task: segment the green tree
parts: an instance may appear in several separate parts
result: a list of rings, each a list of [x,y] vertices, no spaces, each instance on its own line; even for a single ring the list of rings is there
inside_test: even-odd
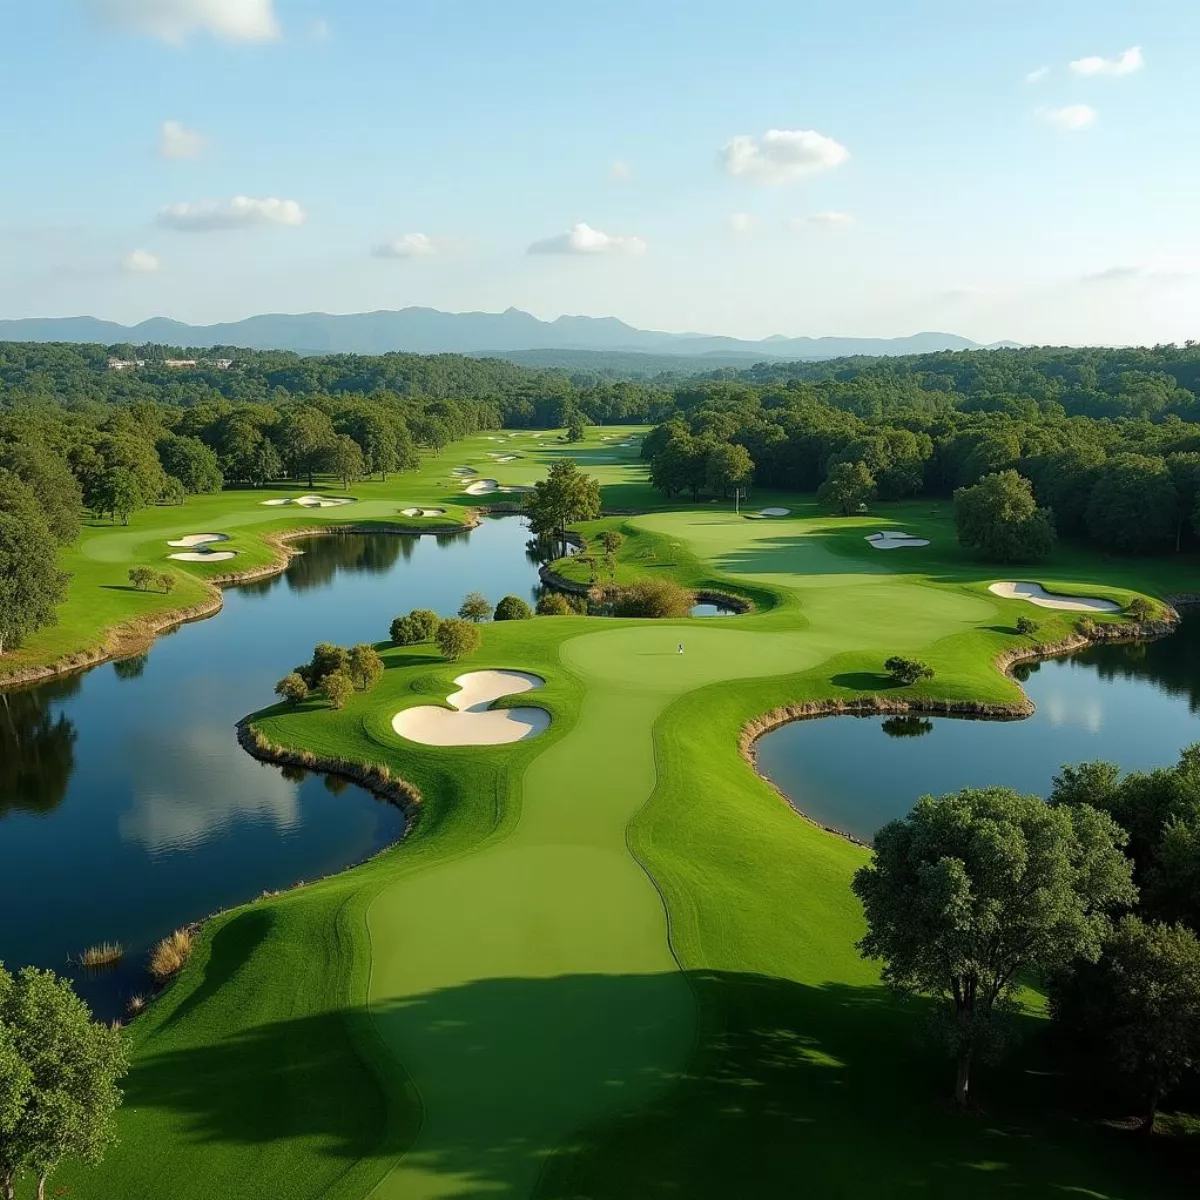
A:
[[[0,1181],[11,1198],[16,1175],[27,1171],[37,1179],[37,1200],[44,1200],[48,1178],[65,1158],[76,1158],[97,1165],[115,1138],[115,1114],[123,1099],[119,1085],[128,1068],[128,1052],[122,1032],[93,1021],[89,1010],[67,982],[46,971],[26,967],[13,977],[0,967],[0,1123]]]
[[[566,597],[559,593],[547,591],[538,598],[536,609],[537,614],[543,616],[555,616],[568,615],[573,611]]]
[[[50,527],[33,492],[14,475],[0,470],[0,654],[19,645],[23,637],[56,620],[55,605],[65,599],[70,576],[56,568],[57,548]]]
[[[920,799],[907,817],[887,823],[876,835],[874,858],[853,877],[853,890],[864,906],[868,931],[857,946],[864,957],[882,960],[884,982],[900,992],[929,994],[938,1000],[947,1040],[957,1059],[955,1100],[966,1104],[973,1056],[997,1044],[995,1017],[1007,1007],[1021,973],[1058,971],[1077,958],[1095,962],[1110,926],[1108,912],[1135,899],[1130,863],[1121,851],[1126,837],[1110,817],[1089,807],[1055,807],[1004,788],[988,788]]]
[[[723,497],[727,497],[730,487],[747,487],[753,474],[754,464],[748,451],[741,445],[730,443],[719,443],[708,452],[705,464],[705,477],[708,488],[712,491],[719,491]]]
[[[362,478],[365,470],[363,453],[357,442],[349,435],[340,435],[335,438],[330,455],[329,464],[332,471],[342,482],[344,488],[349,488],[351,484]]]
[[[102,510],[107,512],[114,523],[119,517],[123,525],[127,525],[129,516],[144,505],[145,501],[136,475],[130,469],[119,467],[107,471],[101,484]]]
[[[352,647],[349,654],[349,674],[356,687],[362,691],[369,691],[382,677],[384,670],[382,659],[370,644],[360,643]]]
[[[340,710],[350,699],[355,689],[353,681],[347,670],[337,670],[320,678],[318,686],[331,707],[336,710]]]
[[[169,477],[177,479],[188,493],[194,494],[219,492],[224,483],[216,452],[195,437],[166,434],[157,441],[157,450],[164,469]]]
[[[1012,469],[984,476],[975,486],[961,488],[954,493],[956,527],[959,543],[989,561],[1005,563],[1037,561],[1046,557],[1054,547],[1055,533],[1051,512],[1037,506],[1030,481]]]
[[[146,590],[151,582],[156,578],[156,572],[148,566],[137,566],[129,569],[127,575],[130,582],[139,590]]]
[[[482,593],[476,591],[468,594],[459,608],[458,615],[462,619],[476,623],[487,620],[492,612],[492,607]]]
[[[428,609],[413,609],[409,615],[415,624],[420,636],[419,641],[432,641],[442,620],[437,613]]]
[[[502,598],[495,607],[494,616],[494,621],[528,620],[532,618],[533,613],[528,603],[519,597],[509,595]]]
[[[1121,553],[1144,553],[1164,549],[1176,535],[1179,495],[1171,472],[1162,458],[1139,454],[1127,454],[1110,459],[1098,474],[1090,495],[1085,518],[1089,536],[1105,548]]]
[[[1020,616],[1016,622],[1016,632],[1022,636],[1032,636],[1036,634],[1040,628],[1037,621],[1027,616]]]
[[[571,412],[566,423],[566,438],[568,442],[574,443],[584,440],[586,433],[586,423],[581,413],[576,410]]]
[[[164,594],[169,594],[174,590],[177,580],[173,572],[159,572],[156,577],[159,586]]]
[[[442,621],[436,635],[436,642],[444,657],[450,661],[457,661],[478,649],[482,639],[480,631],[474,623],[458,618],[449,618]]]
[[[0,448],[0,467],[10,472],[23,482],[35,496],[38,506],[57,541],[61,544],[73,543],[77,538],[80,528],[80,511],[83,503],[81,487],[64,459],[40,446],[16,444]]]
[[[533,491],[525,495],[524,508],[533,533],[539,537],[557,536],[560,546],[560,555],[565,555],[567,526],[573,522],[593,519],[599,516],[601,504],[600,486],[597,480],[581,472],[571,459],[560,459],[551,465],[546,479],[536,482]]]
[[[159,497],[159,503],[166,505],[177,506],[183,505],[186,500],[187,492],[182,482],[174,476],[168,476]]]
[[[864,462],[840,462],[833,465],[825,481],[817,491],[817,501],[825,508],[841,516],[848,516],[858,512],[865,506],[869,505],[875,494],[875,480]]]
[[[281,420],[279,434],[284,464],[293,477],[307,476],[309,488],[314,486],[314,473],[324,469],[334,447],[335,439],[332,423],[328,415],[320,409],[308,404],[295,404],[286,409]]]
[[[920,660],[907,658],[899,656],[891,656],[885,662],[885,669],[896,683],[906,686],[910,686],[921,680],[933,678],[934,674],[933,670]]]
[[[283,700],[294,705],[300,703],[306,699],[309,693],[308,685],[298,672],[291,672],[276,683],[274,690],[275,694]]]
[[[410,615],[400,615],[392,620],[389,631],[390,639],[394,644],[404,646],[418,644],[429,639],[424,637],[420,628]]]
[[[296,668],[296,673],[302,677],[311,690],[320,687],[320,680],[328,675],[340,672],[347,673],[349,666],[349,653],[345,648],[323,641],[315,646],[310,662]]]
[[[1146,923],[1129,914],[1119,921],[1106,940],[1098,963],[1079,963],[1076,969],[1060,976],[1051,990],[1051,1014],[1067,1035],[1078,1043],[1092,1061],[1101,1060],[1135,1085],[1142,1105],[1142,1129],[1151,1132],[1160,1102],[1185,1073],[1200,1065],[1200,942],[1193,931],[1180,924]]]

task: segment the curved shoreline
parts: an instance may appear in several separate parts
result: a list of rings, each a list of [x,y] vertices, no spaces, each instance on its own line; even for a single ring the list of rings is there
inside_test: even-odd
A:
[[[477,527],[482,519],[478,510],[469,509],[461,526],[451,528],[390,524],[371,525],[333,524],[264,533],[260,538],[276,556],[269,563],[199,580],[210,592],[204,600],[194,604],[121,622],[105,630],[103,643],[92,649],[75,653],[46,664],[22,668],[0,676],[0,692],[84,671],[109,661],[145,653],[158,638],[186,624],[214,616],[223,608],[223,589],[282,574],[296,553],[289,546],[290,542],[308,537],[375,534],[406,536],[420,536],[467,532]]]

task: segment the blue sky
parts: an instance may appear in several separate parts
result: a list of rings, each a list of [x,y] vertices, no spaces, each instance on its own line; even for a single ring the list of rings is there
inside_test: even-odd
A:
[[[202,323],[270,311],[353,311],[414,305],[618,316],[639,326],[748,336],[848,334],[890,336],[936,327],[978,338],[1081,343],[1179,340],[1200,335],[1200,166],[1193,151],[1200,108],[1200,7],[1185,0],[1011,0],[991,6],[965,0],[787,0],[612,2],[584,6],[525,0],[11,0],[0,45],[0,104],[8,117],[0,192],[0,317],[89,313],[128,322],[159,314]]]

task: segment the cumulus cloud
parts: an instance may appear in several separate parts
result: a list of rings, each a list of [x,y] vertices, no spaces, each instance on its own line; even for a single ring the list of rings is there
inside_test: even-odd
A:
[[[796,228],[809,228],[813,227],[832,230],[845,229],[854,224],[855,218],[849,213],[838,211],[823,211],[800,217],[793,218],[792,225]]]
[[[173,120],[163,121],[160,128],[158,144],[158,150],[161,156],[176,159],[191,159],[200,156],[207,146],[207,139],[199,133],[186,127],[180,122]]]
[[[274,9],[274,0],[84,0],[88,7],[107,25],[175,44],[183,43],[194,33],[205,32],[224,40],[236,42],[259,42],[275,40],[281,35],[281,28]]]
[[[730,214],[729,220],[729,226],[733,233],[740,235],[748,234],[756,228],[758,220],[755,215],[743,212]]]
[[[436,241],[424,233],[408,233],[376,245],[371,252],[373,257],[388,259],[404,259],[434,256],[440,252],[440,247]]]
[[[1140,46],[1134,46],[1124,51],[1114,58],[1108,59],[1101,56],[1089,56],[1073,61],[1069,65],[1069,70],[1077,76],[1088,77],[1101,76],[1122,77],[1142,69],[1146,63]]]
[[[786,185],[838,166],[849,158],[849,151],[834,139],[813,130],[784,130],[772,129],[761,137],[738,135],[725,144],[720,154],[720,164],[729,175],[769,186]]]
[[[1032,85],[1040,83],[1046,79],[1050,73],[1050,67],[1044,66],[1029,72],[1025,77],[1025,82]]]
[[[125,256],[122,260],[121,266],[123,271],[134,274],[147,274],[157,272],[161,267],[161,262],[158,256],[143,249],[135,249]]]
[[[625,182],[632,178],[633,170],[631,164],[624,160],[617,159],[613,161],[610,168],[610,174],[612,179],[617,182]]]
[[[306,214],[296,200],[272,198],[255,198],[238,195],[227,201],[178,202],[160,209],[156,219],[159,224],[179,232],[205,232],[275,225],[295,226],[303,223]]]
[[[527,254],[595,255],[600,254],[640,254],[646,250],[647,244],[641,237],[610,235],[581,222],[576,224],[566,233],[536,241],[529,246]]]
[[[1066,132],[1074,132],[1086,129],[1094,124],[1098,115],[1095,109],[1085,104],[1073,104],[1061,107],[1037,109],[1037,115],[1042,121]]]

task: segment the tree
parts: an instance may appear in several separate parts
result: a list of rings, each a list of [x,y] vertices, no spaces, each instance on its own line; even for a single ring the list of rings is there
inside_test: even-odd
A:
[[[561,459],[551,465],[547,478],[536,483],[533,491],[525,495],[524,507],[533,533],[538,536],[557,535],[562,555],[566,555],[566,531],[568,523],[592,519],[599,515],[601,503],[600,486],[597,480],[582,473],[571,459]]]
[[[344,488],[349,488],[351,484],[362,478],[364,473],[364,458],[362,450],[354,439],[347,435],[339,435],[335,439],[330,456],[330,469],[342,482]]]
[[[858,512],[875,497],[875,480],[864,462],[840,462],[834,464],[825,481],[817,490],[817,500],[825,508],[841,516],[848,516]]]
[[[730,487],[743,487],[749,484],[754,470],[754,464],[748,451],[741,445],[730,443],[720,443],[712,448],[707,455],[705,465],[705,474],[707,485],[711,491],[720,491],[722,497],[726,497]]]
[[[379,655],[370,644],[360,643],[351,648],[349,655],[349,674],[355,686],[362,691],[369,691],[383,675],[384,665]]]
[[[428,609],[413,609],[409,615],[420,634],[419,641],[432,641],[442,620],[437,613]]]
[[[185,503],[187,492],[182,482],[174,476],[168,476],[159,498],[159,503],[174,506],[180,506]]]
[[[198,438],[173,434],[166,434],[157,440],[158,455],[168,476],[177,479],[183,486],[186,492],[194,494],[220,492],[224,482],[216,453]]]
[[[123,525],[127,525],[130,514],[143,506],[145,502],[137,477],[131,470],[121,467],[109,469],[103,478],[100,491],[102,510],[108,513],[113,522],[119,517]]]
[[[552,616],[569,615],[572,610],[568,600],[560,593],[548,591],[538,598],[536,609],[537,614],[541,616]]]
[[[296,672],[291,672],[276,683],[274,690],[275,694],[282,699],[294,705],[303,702],[309,694],[309,687],[301,675]]]
[[[1095,962],[1110,926],[1108,911],[1135,900],[1130,864],[1121,851],[1126,837],[1110,817],[1087,806],[1057,807],[1000,787],[920,799],[907,817],[887,823],[876,835],[874,859],[855,873],[852,889],[865,908],[868,932],[857,946],[864,957],[883,960],[883,980],[897,991],[926,993],[938,999],[945,1033],[957,1060],[955,1101],[966,1104],[973,1057],[996,1043],[995,1016],[1007,1007],[1021,972],[1050,972],[1078,958]]]
[[[1060,976],[1051,990],[1051,1014],[1094,1062],[1097,1058],[1133,1082],[1140,1094],[1143,1131],[1152,1131],[1159,1103],[1185,1072],[1200,1064],[1200,942],[1193,931],[1181,924],[1146,923],[1130,914],[1121,919],[1105,941],[1099,962],[1078,964],[1077,968]]]
[[[477,623],[487,620],[492,612],[492,607],[485,597],[479,592],[470,592],[458,609],[458,616],[465,620]]]
[[[156,575],[158,584],[163,593],[168,595],[174,590],[177,581],[175,575],[171,572],[161,572]]]
[[[614,601],[614,615],[627,618],[654,618],[659,619],[688,617],[695,600],[694,594],[671,580],[664,577],[640,581],[621,590]]]
[[[0,453],[0,467],[12,473],[31,491],[56,540],[61,544],[73,543],[79,535],[82,492],[78,482],[64,459],[40,446],[16,444],[3,447]]]
[[[1037,506],[1030,481],[1012,469],[984,476],[975,486],[960,488],[954,493],[955,519],[959,543],[989,561],[1005,563],[1037,561],[1046,557],[1053,548],[1056,539],[1051,511]]]
[[[1037,621],[1027,616],[1020,616],[1016,622],[1016,632],[1022,636],[1032,636],[1036,634],[1040,627]]]
[[[1147,599],[1137,595],[1128,604],[1126,610],[1129,616],[1135,621],[1144,622],[1150,619],[1153,614],[1153,607]]]
[[[604,530],[600,537],[606,556],[612,557],[616,554],[624,543],[625,539],[622,533],[613,529]]]
[[[394,644],[403,646],[414,645],[427,640],[414,620],[411,615],[401,615],[392,620],[389,631],[390,639]]]
[[[128,576],[130,583],[139,590],[146,590],[151,582],[156,576],[156,572],[148,566],[137,566],[129,569]]]
[[[336,441],[331,420],[321,409],[307,404],[296,404],[289,407],[282,417],[279,434],[284,463],[292,477],[307,475],[309,488],[314,485],[314,473],[324,468]]]
[[[340,710],[350,699],[355,689],[354,683],[349,674],[346,670],[338,670],[321,677],[318,687],[334,710]]]
[[[323,642],[315,646],[310,662],[296,668],[296,673],[302,677],[311,690],[320,687],[320,680],[330,674],[349,671],[349,652],[344,648],[331,643]]]
[[[1122,553],[1145,553],[1165,548],[1176,535],[1179,497],[1173,476],[1163,459],[1139,454],[1125,454],[1109,460],[1097,476],[1090,495],[1085,517],[1089,536],[1107,549]]]
[[[37,1178],[37,1200],[44,1200],[48,1179],[64,1158],[73,1157],[97,1165],[115,1138],[115,1114],[122,1101],[120,1083],[128,1068],[128,1051],[121,1031],[93,1021],[89,1010],[67,982],[48,971],[25,967],[14,978],[0,967],[0,1181],[11,1198],[16,1175],[27,1171]]]
[[[577,409],[570,413],[566,425],[566,441],[573,443],[582,441],[586,434],[586,426],[583,416]]]
[[[519,597],[509,595],[502,598],[498,603],[494,612],[494,621],[526,620],[532,619],[533,613],[528,603]]]
[[[70,576],[56,567],[57,548],[51,529],[32,491],[13,475],[0,470],[0,654],[19,645],[23,637],[56,620],[55,605],[65,599]]]
[[[920,660],[906,658],[899,656],[891,656],[885,662],[885,669],[896,683],[906,686],[910,686],[921,680],[933,678],[934,674],[933,670]]]
[[[474,623],[458,618],[449,618],[442,621],[436,635],[436,642],[444,657],[450,661],[457,661],[477,650],[482,640],[480,631]]]

